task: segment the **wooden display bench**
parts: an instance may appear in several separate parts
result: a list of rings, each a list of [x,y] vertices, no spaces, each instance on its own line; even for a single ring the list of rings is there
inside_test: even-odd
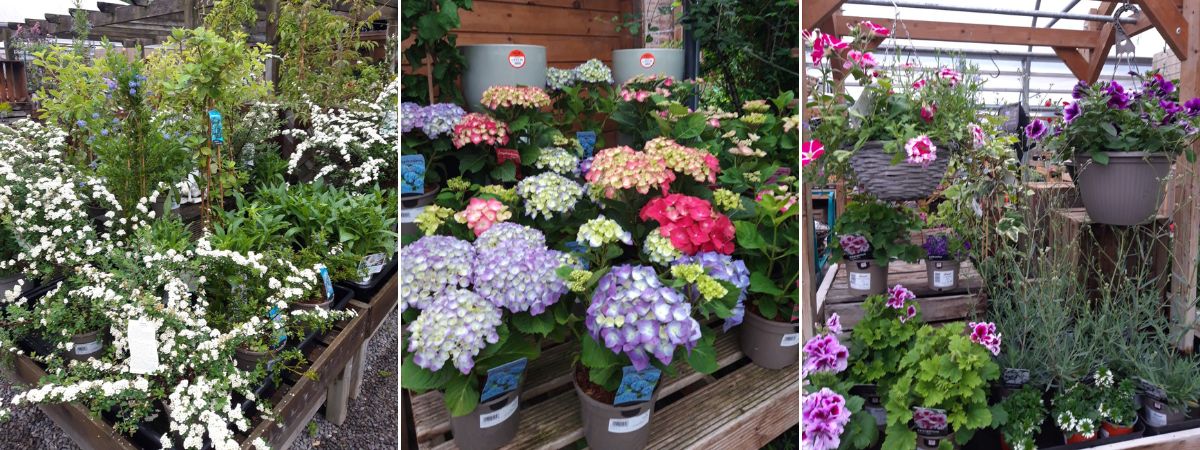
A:
[[[924,263],[893,262],[889,265],[887,286],[902,285],[916,295],[924,322],[939,323],[966,319],[974,313],[983,314],[986,310],[986,297],[982,292],[984,281],[971,262],[965,261],[961,264],[959,284],[955,289],[939,291],[933,290],[928,286],[926,269]],[[832,314],[837,312],[844,330],[850,330],[863,319],[864,313],[862,305],[867,296],[853,293],[849,289],[847,270],[842,270],[842,264],[836,264],[829,267],[817,294],[817,316],[822,322]]]
[[[735,330],[719,334],[715,344],[719,370],[710,376],[696,373],[683,360],[672,361],[678,376],[663,379],[650,425],[651,432],[648,449],[691,449],[695,448],[758,449],[799,422],[799,364],[780,370],[767,370],[754,365],[739,350]],[[503,449],[555,449],[570,448],[583,438],[578,399],[572,383],[572,360],[579,346],[572,342],[557,345],[543,350],[542,356],[530,362],[520,400],[520,424],[516,437]],[[418,449],[452,450],[457,448],[450,434],[449,416],[439,392],[413,395],[412,402]]]
[[[363,376],[362,363],[365,359],[366,342],[379,328],[397,303],[398,278],[394,275],[368,304],[352,299],[346,308],[357,313],[357,317],[335,324],[334,328],[319,339],[317,343],[306,355],[311,364],[304,369],[316,373],[315,379],[291,374],[285,375],[281,386],[270,399],[276,420],[251,419],[253,427],[248,434],[239,434],[245,450],[253,449],[252,441],[261,437],[274,449],[287,449],[324,404],[326,418],[332,423],[341,425],[347,417],[349,400],[357,397]],[[42,404],[38,405],[72,440],[76,445],[85,450],[134,450],[139,449],[127,437],[115,431],[110,424],[91,416],[87,409],[76,403],[64,404]],[[26,355],[18,355],[9,376],[25,385],[33,385],[46,375],[45,371]]]
[[[1060,258],[1075,269],[1083,286],[1092,294],[1099,292],[1106,285],[1119,286],[1124,276],[1156,280],[1155,288],[1165,297],[1170,276],[1170,251],[1171,241],[1168,230],[1169,220],[1164,216],[1159,216],[1145,224],[1129,227],[1110,226],[1092,223],[1084,207],[1053,209],[1050,213],[1050,242],[1067,246],[1063,248],[1050,248],[1065,254],[1049,256]],[[1135,248],[1134,243],[1142,248]]]

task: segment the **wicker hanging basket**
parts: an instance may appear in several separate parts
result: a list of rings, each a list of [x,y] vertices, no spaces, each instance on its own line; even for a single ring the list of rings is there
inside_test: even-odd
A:
[[[893,165],[892,156],[884,152],[885,141],[869,141],[851,155],[851,166],[861,187],[880,200],[889,201],[904,201],[924,199],[930,196],[942,181],[948,166],[950,154],[953,150],[953,146],[934,143],[940,150],[938,158],[926,167],[902,161]]]

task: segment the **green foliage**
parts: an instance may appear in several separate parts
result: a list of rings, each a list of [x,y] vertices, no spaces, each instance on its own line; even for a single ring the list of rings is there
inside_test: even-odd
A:
[[[1034,386],[1027,385],[1020,390],[1001,401],[998,406],[1003,413],[994,417],[993,424],[1003,435],[1006,442],[1014,446],[1024,448],[1034,448],[1034,438],[1039,432],[1047,413],[1042,397],[1042,391]]]
[[[411,355],[406,355],[401,361],[401,387],[419,393],[434,390],[443,392],[445,404],[451,415],[457,417],[471,413],[478,405],[481,393],[482,385],[488,370],[521,358],[535,359],[540,353],[539,346],[526,335],[511,332],[503,325],[497,329],[498,341],[485,347],[475,358],[475,365],[466,375],[448,363],[435,372],[415,365]]]
[[[728,109],[737,108],[743,100],[771,97],[780,92],[796,89],[800,82],[796,58],[790,53],[800,40],[800,26],[796,12],[799,3],[794,0],[760,0],[748,1],[726,0],[698,0],[690,3],[680,22],[692,30],[702,53],[700,72],[704,79],[719,79],[724,82],[724,92],[732,99]]]
[[[1101,407],[1101,414],[1104,419],[1118,426],[1133,426],[1138,414],[1135,405],[1136,388],[1133,379],[1125,378],[1115,385],[1103,389],[1098,393],[1099,403]]]
[[[0,219],[0,262],[5,262],[13,260],[22,250],[17,240],[8,224],[4,221]],[[11,266],[4,266],[0,263],[0,276],[6,276],[16,274],[21,272],[21,268],[15,265]]]
[[[402,74],[402,86],[403,100],[426,104],[435,103],[434,94],[428,90],[431,84],[437,92],[436,102],[465,103],[462,94],[455,83],[465,68],[466,60],[457,46],[457,36],[449,31],[460,26],[459,10],[472,10],[472,0],[441,0],[431,1],[406,2],[401,7],[401,23],[406,24],[408,37],[413,40],[403,52],[403,61],[415,67],[432,67],[432,74]]]
[[[846,256],[836,236],[857,235],[865,237],[870,244],[870,254],[878,265],[886,265],[892,258],[914,263],[924,256],[924,251],[918,246],[911,243],[909,233],[920,229],[920,220],[913,210],[905,206],[892,206],[870,199],[860,197],[851,201],[838,219],[834,229],[835,238],[831,244],[834,260],[841,259]]]
[[[344,107],[355,99],[372,98],[390,78],[386,64],[382,62],[371,62],[363,53],[373,49],[375,42],[360,39],[361,33],[370,29],[372,22],[382,17],[374,2],[367,0],[352,0],[343,2],[349,12],[345,15],[332,11],[330,2],[319,0],[282,0],[279,7],[278,24],[279,40],[276,53],[281,57],[278,97],[291,107],[303,118],[308,116],[309,108],[299,107],[309,101],[324,107]]]
[[[921,322],[920,305],[912,300],[907,303],[917,309],[917,313],[912,319],[907,319],[907,305],[903,308],[898,309],[887,306],[885,297],[881,295],[867,297],[863,305],[864,317],[852,330],[851,354],[852,358],[850,367],[852,379],[863,384],[877,384],[887,387],[900,373],[900,360],[913,347]],[[906,318],[902,323],[901,318]]]
[[[253,26],[257,21],[257,15],[254,0],[213,0],[211,8],[204,16],[204,25],[226,39],[231,39],[240,34],[247,34],[247,26]]]
[[[781,194],[793,189],[799,190],[798,180],[793,177],[781,177],[779,186],[773,187],[769,193],[762,194],[758,201],[750,203],[746,209],[732,212],[730,216],[734,224],[736,246],[734,256],[743,260],[750,271],[750,282],[748,299],[763,317],[772,320],[781,315],[788,318],[798,306],[799,292],[799,261],[797,257],[800,248],[798,215],[801,208],[788,207],[789,197]],[[764,172],[774,172],[774,168],[766,168]]]
[[[1076,383],[1064,390],[1060,390],[1051,401],[1053,418],[1058,426],[1067,434],[1079,433],[1085,436],[1091,436],[1098,432],[1100,422],[1103,418],[1098,408],[1099,404],[1098,391],[1097,386],[1081,383]]]
[[[33,66],[39,69],[42,79],[41,87],[37,93],[40,103],[39,118],[62,127],[73,138],[63,157],[66,161],[76,165],[83,166],[91,162],[92,157],[85,148],[86,132],[78,125],[78,121],[91,119],[91,114],[99,109],[105,101],[105,84],[102,79],[103,67],[91,64],[85,57],[61,46],[49,46],[33,53],[34,57]]]

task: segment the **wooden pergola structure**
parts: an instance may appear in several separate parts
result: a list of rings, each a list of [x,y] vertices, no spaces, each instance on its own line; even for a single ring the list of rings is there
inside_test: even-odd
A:
[[[916,20],[903,20],[907,34],[910,39],[993,44],[1049,46],[1077,78],[1090,82],[1097,81],[1117,34],[1113,22],[1089,22],[1085,29],[1077,30],[956,23]],[[1197,174],[1200,163],[1190,163],[1181,155],[1174,165],[1175,175],[1168,188],[1176,202],[1170,219],[1174,226],[1170,299],[1174,319],[1188,329],[1178,344],[1179,350],[1192,353],[1196,334],[1197,260],[1200,253],[1200,178]],[[1122,26],[1130,36],[1153,29],[1158,31],[1181,62],[1179,92],[1181,98],[1200,97],[1200,0],[1131,0],[1141,11],[1134,23]],[[840,13],[844,0],[804,0],[802,7],[802,25],[806,30],[818,29],[840,35],[849,34],[849,28],[863,19],[891,28],[895,25],[893,19],[882,17],[850,17]],[[820,281],[813,269],[813,229],[810,193],[805,191],[802,236],[802,264],[806,269],[802,306],[806,317],[816,317],[816,290]],[[1092,14],[1111,15],[1119,5],[1117,1],[1104,1]],[[813,333],[811,319],[802,329],[805,339]],[[1192,148],[1200,152],[1200,143],[1195,143]]]

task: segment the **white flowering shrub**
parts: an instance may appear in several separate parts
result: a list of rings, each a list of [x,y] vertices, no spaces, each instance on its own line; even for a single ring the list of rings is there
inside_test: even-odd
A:
[[[326,179],[335,184],[362,190],[377,186],[385,188],[397,186],[396,170],[399,152],[396,105],[398,81],[394,80],[372,101],[357,100],[346,108],[328,108],[306,101],[309,111],[309,125],[307,129],[288,129],[283,134],[299,141],[288,162],[288,174],[295,174],[306,156],[311,157],[318,167],[313,179]]]

